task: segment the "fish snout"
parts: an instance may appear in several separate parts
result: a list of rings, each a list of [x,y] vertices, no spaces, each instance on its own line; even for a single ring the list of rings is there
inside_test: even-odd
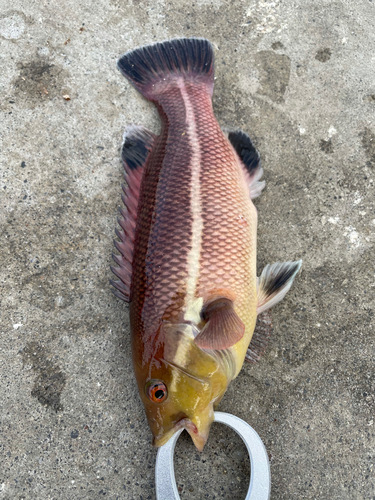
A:
[[[182,428],[186,429],[193,441],[198,451],[202,451],[207,440],[208,439],[209,429],[204,431],[200,431],[194,423],[188,418],[185,418],[176,424],[176,431]]]
[[[198,430],[195,424],[188,418],[182,418],[175,426],[175,432],[182,428],[186,429],[189,433],[191,432],[195,434],[199,433],[198,432]]]
[[[171,430],[163,435],[162,437],[158,438],[154,436],[152,441],[152,445],[156,447],[162,446],[177,432],[182,429],[184,429],[188,432],[192,439],[198,451],[202,451],[207,440],[209,432],[209,428],[205,431],[199,431],[196,425],[193,421],[186,417],[178,421]]]

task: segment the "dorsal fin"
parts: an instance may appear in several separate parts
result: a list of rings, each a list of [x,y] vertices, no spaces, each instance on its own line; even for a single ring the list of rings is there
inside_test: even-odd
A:
[[[130,125],[125,131],[121,155],[124,163],[125,175],[127,186],[122,186],[123,191],[122,200],[128,211],[120,210],[121,218],[117,218],[122,230],[115,230],[120,241],[114,241],[115,246],[121,255],[113,255],[113,259],[119,267],[111,267],[112,272],[120,279],[116,281],[111,280],[111,284],[115,287],[114,294],[118,297],[125,301],[130,301],[130,292],[132,273],[132,266],[135,230],[139,195],[141,182],[145,163],[149,153],[152,148],[155,137],[153,133],[141,126]]]
[[[130,125],[124,131],[123,143],[121,152],[121,156],[124,163],[125,170],[129,173],[143,167],[149,152],[151,149],[156,136],[153,133],[142,126]]]
[[[245,329],[245,325],[234,310],[232,301],[226,298],[218,298],[203,307],[201,314],[203,319],[207,321],[206,325],[202,329],[200,333],[195,338],[195,342],[200,348],[219,350],[227,349],[239,341],[243,337]]]
[[[239,129],[237,130],[227,132],[228,138],[239,157],[245,169],[246,176],[248,180],[250,193],[250,198],[253,199],[260,195],[265,186],[265,181],[260,181],[263,174],[263,170],[261,166],[261,162],[259,153],[254,146],[250,138],[246,133]]]

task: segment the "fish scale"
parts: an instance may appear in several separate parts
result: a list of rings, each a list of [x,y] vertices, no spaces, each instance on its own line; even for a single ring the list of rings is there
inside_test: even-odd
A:
[[[198,134],[201,142],[202,158],[201,188],[202,214],[204,225],[202,248],[200,262],[200,276],[197,294],[204,297],[212,290],[225,287],[233,291],[236,296],[236,310],[246,326],[243,347],[249,345],[256,318],[256,277],[255,272],[256,258],[256,230],[257,218],[255,208],[251,202],[241,166],[233,149],[225,137],[213,114],[210,98],[202,105],[197,106],[196,113]],[[200,103],[199,92],[193,86],[191,100]],[[244,359],[239,356],[237,365],[240,370]],[[244,357],[246,351],[242,348]]]

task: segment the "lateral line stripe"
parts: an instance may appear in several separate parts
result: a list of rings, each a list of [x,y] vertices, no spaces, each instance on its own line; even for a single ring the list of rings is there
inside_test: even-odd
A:
[[[192,152],[192,156],[190,161],[191,177],[191,181],[190,204],[192,216],[192,231],[191,248],[187,256],[188,272],[185,307],[186,315],[190,316],[193,312],[196,299],[195,295],[200,272],[200,258],[202,243],[203,223],[200,187],[201,154],[199,141],[196,128],[194,110],[189,98],[184,82],[181,78],[178,83],[184,103],[186,112],[186,116],[187,132]]]

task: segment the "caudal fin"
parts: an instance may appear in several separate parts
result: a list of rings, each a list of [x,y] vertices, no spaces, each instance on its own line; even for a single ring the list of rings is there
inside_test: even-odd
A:
[[[172,82],[181,77],[192,80],[206,83],[212,95],[214,75],[214,55],[212,45],[208,40],[201,38],[180,38],[141,47],[125,53],[119,60],[117,66],[122,73],[145,97],[156,102],[159,94],[164,92]]]

